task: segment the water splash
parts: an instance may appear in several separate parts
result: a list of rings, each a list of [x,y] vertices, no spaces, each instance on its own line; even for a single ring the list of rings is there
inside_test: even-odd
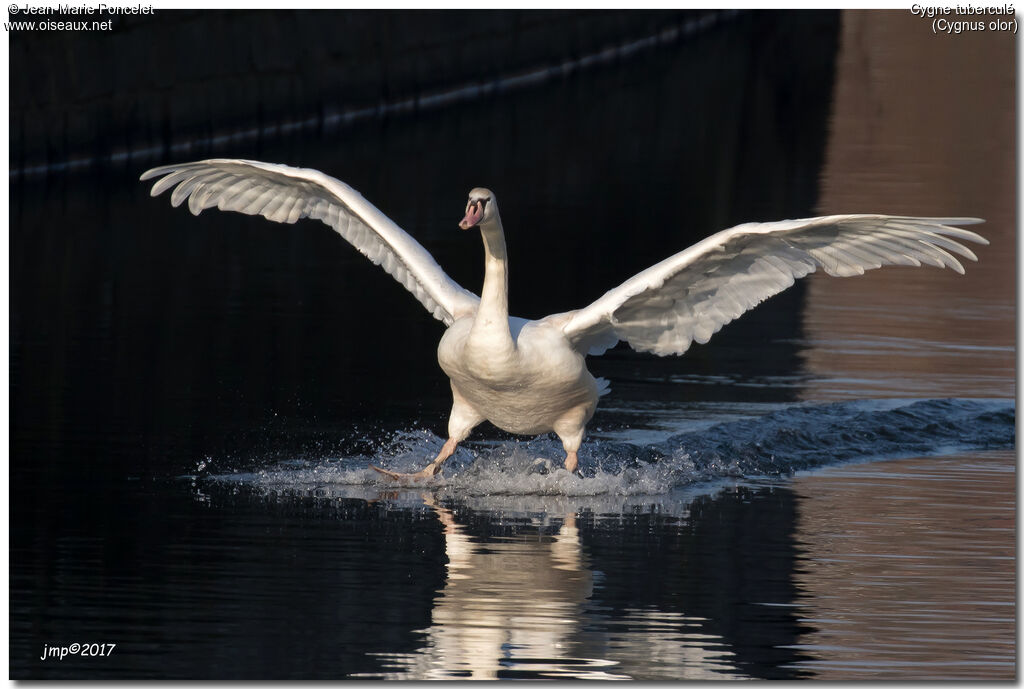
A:
[[[660,495],[687,486],[725,480],[786,476],[800,470],[837,463],[956,452],[968,449],[994,449],[1015,446],[1015,408],[1013,400],[951,400],[865,401],[791,406],[752,418],[732,420],[673,436],[653,444],[600,440],[588,442],[581,454],[581,475],[570,474],[561,467],[562,449],[557,439],[545,437],[515,442],[465,444],[446,465],[443,475],[422,484],[422,488],[463,498],[475,496],[625,496]],[[420,469],[440,448],[444,440],[426,430],[396,432],[370,454],[279,462],[257,471],[206,474],[204,478],[222,484],[235,484],[275,493],[377,495],[381,487],[404,490],[370,469],[371,462],[403,473]]]

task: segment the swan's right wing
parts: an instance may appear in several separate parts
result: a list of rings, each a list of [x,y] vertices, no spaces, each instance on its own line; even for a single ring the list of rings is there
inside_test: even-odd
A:
[[[976,256],[956,239],[988,244],[979,234],[951,226],[982,222],[973,218],[921,218],[878,215],[838,215],[767,223],[751,223],[724,230],[639,273],[583,309],[547,317],[546,322],[561,328],[574,347],[583,354],[599,354],[624,339],[636,350],[663,355],[684,353],[694,341],[705,344],[721,327],[818,268],[831,275],[845,277],[887,265],[932,265],[965,272],[951,252],[974,261]]]
[[[197,216],[203,209],[215,206],[220,209],[262,216],[274,222],[293,223],[304,217],[320,220],[331,227],[374,263],[380,265],[415,296],[434,316],[446,324],[475,311],[480,298],[460,286],[443,271],[426,249],[351,187],[334,178],[315,170],[237,159],[212,159],[203,161],[169,165],[148,170],[139,178],[145,180],[162,176],[153,186],[151,196],[176,186],[171,196],[171,204],[178,207],[187,197],[190,211]]]

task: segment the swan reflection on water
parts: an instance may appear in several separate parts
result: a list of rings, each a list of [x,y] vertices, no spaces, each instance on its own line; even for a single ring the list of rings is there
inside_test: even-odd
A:
[[[515,677],[528,678],[629,679],[616,673],[614,661],[578,658],[571,652],[577,644],[582,608],[593,591],[594,575],[586,566],[574,513],[567,515],[553,535],[523,534],[479,544],[456,519],[456,513],[440,504],[428,493],[422,497],[443,525],[444,549],[447,559],[445,585],[434,600],[431,626],[423,632],[426,641],[417,653],[401,655],[380,654],[394,669],[383,677],[435,679],[455,678],[490,679]]]
[[[528,529],[507,537],[479,542],[457,520],[456,512],[439,504],[432,494],[424,493],[421,498],[443,524],[444,547],[448,560],[445,585],[434,600],[431,626],[423,631],[425,641],[420,651],[410,654],[378,654],[394,669],[379,676],[387,678],[446,679],[548,678],[553,679],[632,679],[634,670],[644,677],[652,666],[685,679],[722,679],[722,671],[736,673],[723,639],[698,630],[702,619],[656,610],[630,610],[620,626],[641,631],[638,635],[607,635],[584,629],[601,611],[588,604],[599,574],[592,570],[583,549],[575,512],[564,515],[556,529],[547,516],[536,518]]]
[[[482,496],[452,499],[434,491],[381,491],[371,486],[331,485],[260,487],[261,491],[293,506],[312,500],[321,504],[362,503],[380,508],[386,514],[419,512],[428,523],[436,517],[440,530],[443,573],[430,605],[428,626],[410,630],[418,641],[412,651],[383,642],[367,653],[378,661],[380,670],[355,673],[354,677],[397,679],[650,679],[663,678],[708,679],[748,676],[735,664],[736,654],[729,641],[714,632],[715,623],[705,616],[662,607],[643,595],[616,608],[618,595],[604,590],[612,578],[614,589],[625,584],[619,552],[606,562],[595,562],[581,532],[611,527],[614,534],[635,516],[659,515],[648,527],[671,539],[684,538],[687,498],[664,502],[610,496],[579,498],[564,496]],[[389,565],[376,557],[351,551],[338,554],[346,565],[364,567],[371,582],[374,568]],[[361,596],[382,597],[381,620],[391,617],[384,610],[403,605],[405,593],[384,588],[382,593],[364,588]],[[663,577],[672,589],[678,576],[691,577],[696,572],[672,559]],[[420,566],[411,565],[412,576],[423,576],[437,557],[421,549],[410,555],[423,560]],[[386,561],[396,545],[384,542],[374,547]],[[705,558],[695,551],[692,555],[704,569]]]

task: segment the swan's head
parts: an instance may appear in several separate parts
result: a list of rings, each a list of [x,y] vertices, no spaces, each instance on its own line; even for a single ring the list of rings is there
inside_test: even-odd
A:
[[[492,192],[485,188],[474,188],[469,195],[465,212],[465,216],[459,224],[459,227],[465,230],[478,226],[497,217],[497,206],[495,198]]]

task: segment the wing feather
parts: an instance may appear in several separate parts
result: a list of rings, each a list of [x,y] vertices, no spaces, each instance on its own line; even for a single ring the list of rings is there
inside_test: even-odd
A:
[[[179,207],[202,180],[197,177],[193,176],[187,178],[175,188],[171,195],[171,203],[173,207]]]
[[[558,325],[578,351],[596,355],[625,340],[635,349],[663,355],[684,353],[694,341],[704,343],[724,325],[818,269],[835,276],[853,276],[887,265],[919,266],[925,263],[963,273],[965,269],[955,255],[974,261],[978,257],[960,241],[989,244],[981,235],[955,226],[983,222],[975,218],[924,218],[876,215],[840,215],[767,223],[750,223],[722,231],[640,273],[583,309],[547,317],[549,321]]]
[[[315,170],[237,159],[212,159],[203,161],[162,166],[145,172],[140,179],[160,178],[152,186],[151,195],[156,196],[172,188],[171,203],[176,207],[188,199],[190,211],[196,215],[210,207],[252,215],[261,215],[271,221],[292,224],[305,217],[320,220],[331,227],[374,263],[380,265],[419,300],[437,318],[450,325],[456,318],[474,312],[480,299],[453,281],[421,245],[348,185]]]
[[[245,214],[254,215],[259,213],[259,211],[274,192],[273,187],[253,181],[250,187],[232,199],[226,198],[217,204],[220,209],[240,212]],[[328,203],[328,202],[318,198],[316,207],[320,207]]]
[[[153,196],[158,195],[171,188],[183,180],[191,175],[191,170],[179,170],[171,173],[156,182],[153,187],[151,193]]]
[[[221,210],[245,213],[248,208],[253,208],[248,214],[257,214],[266,204],[274,193],[274,188],[259,181],[247,178],[242,178],[232,183],[226,188],[221,188],[217,185],[209,184],[205,192],[205,201],[200,210],[215,207]]]

